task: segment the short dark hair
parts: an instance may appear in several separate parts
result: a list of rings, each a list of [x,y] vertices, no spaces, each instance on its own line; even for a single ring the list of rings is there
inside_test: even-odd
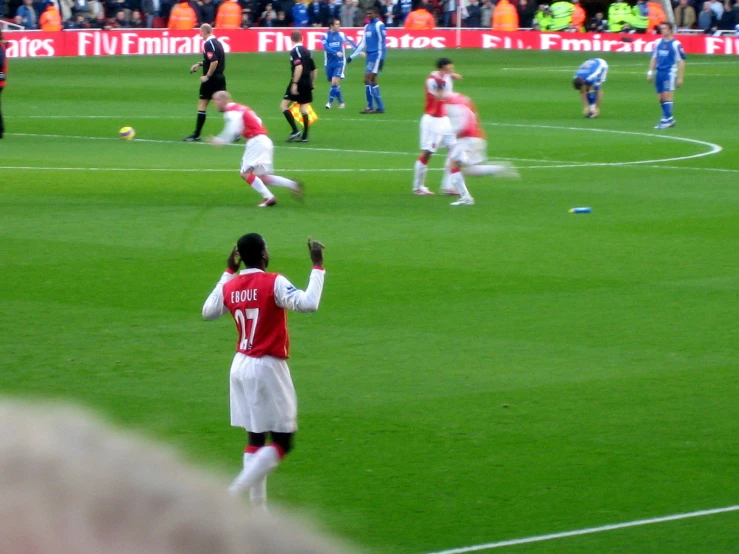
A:
[[[444,57],[437,59],[436,66],[439,70],[440,69],[444,67],[453,63],[451,59]]]
[[[302,42],[302,34],[299,30],[294,30],[291,35],[291,40],[294,42]]]
[[[581,77],[575,77],[573,80],[573,85],[575,89],[580,90],[585,84],[585,80]]]
[[[674,26],[672,22],[668,21],[664,21],[660,22],[660,24],[661,25],[663,24],[668,26],[672,32],[673,30],[674,32]]]
[[[263,253],[266,248],[266,244],[263,237],[257,233],[248,233],[237,240],[237,249],[241,259],[247,267],[258,265],[263,260]]]

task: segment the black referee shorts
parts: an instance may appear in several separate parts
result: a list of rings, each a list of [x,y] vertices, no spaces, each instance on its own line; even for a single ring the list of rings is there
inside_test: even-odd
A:
[[[285,94],[283,98],[299,104],[308,104],[312,103],[313,99],[313,90],[311,84],[303,84],[299,82],[298,85],[298,94],[296,95],[291,94],[291,84],[293,83],[288,84]]]
[[[211,100],[213,95],[217,92],[226,90],[226,80],[224,74],[214,74],[206,81],[200,84],[199,98],[202,99]]]

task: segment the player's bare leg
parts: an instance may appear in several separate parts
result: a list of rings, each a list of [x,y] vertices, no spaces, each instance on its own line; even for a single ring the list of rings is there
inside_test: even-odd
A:
[[[425,186],[425,179],[428,168],[428,163],[432,155],[432,152],[426,150],[422,150],[414,166],[414,170],[413,193],[417,195],[426,196],[430,196],[435,194]]]
[[[304,197],[304,184],[300,181],[288,179],[277,175],[262,175],[261,179],[263,183],[269,186],[281,187],[286,188],[295,195],[298,200],[303,201]]]
[[[277,199],[269,190],[261,179],[253,173],[253,168],[248,168],[247,170],[241,173],[241,177],[258,193],[262,196],[263,200],[257,207],[268,207],[273,206],[277,203]]]

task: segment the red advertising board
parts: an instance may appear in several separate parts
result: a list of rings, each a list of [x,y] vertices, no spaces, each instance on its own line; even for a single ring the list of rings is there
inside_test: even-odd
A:
[[[197,54],[201,52],[202,40],[197,31],[153,30],[67,31],[49,33],[37,31],[5,32],[8,43],[7,54],[12,58],[29,57],[85,56],[180,54]],[[654,35],[629,35],[633,42],[622,42],[619,35],[603,33],[543,33],[531,31],[497,32],[482,30],[468,30],[443,29],[428,31],[407,31],[403,29],[387,29],[388,49],[439,49],[443,48],[520,49],[592,52],[650,52],[656,39]],[[217,35],[228,52],[276,52],[290,50],[289,35],[292,29],[253,29],[217,31]],[[739,55],[739,37],[694,35],[679,35],[679,39],[688,54]],[[323,30],[304,29],[305,45],[312,50],[320,50]],[[361,39],[362,29],[343,29],[353,39]]]

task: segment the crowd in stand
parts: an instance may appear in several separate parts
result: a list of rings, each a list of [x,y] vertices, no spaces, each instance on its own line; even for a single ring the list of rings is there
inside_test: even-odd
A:
[[[491,28],[498,31],[513,31],[520,28],[546,31],[651,33],[666,16],[658,0],[636,0],[633,6],[621,0],[613,0],[606,13],[598,12],[589,18],[579,0],[556,0],[550,4],[538,4],[533,0],[466,0],[459,11],[458,0],[185,0],[17,0],[0,0],[0,16],[26,29],[58,30],[63,29],[102,29],[168,27],[172,29],[191,29],[205,22],[221,29],[236,29],[254,27],[327,27],[331,18],[339,18],[343,27],[357,27],[365,25],[367,8],[377,7],[387,27],[404,27],[408,29],[432,29],[436,27],[457,27],[457,17],[461,13],[463,28]],[[739,0],[675,0],[673,8],[678,29],[695,29],[710,33],[734,29],[739,22]]]

